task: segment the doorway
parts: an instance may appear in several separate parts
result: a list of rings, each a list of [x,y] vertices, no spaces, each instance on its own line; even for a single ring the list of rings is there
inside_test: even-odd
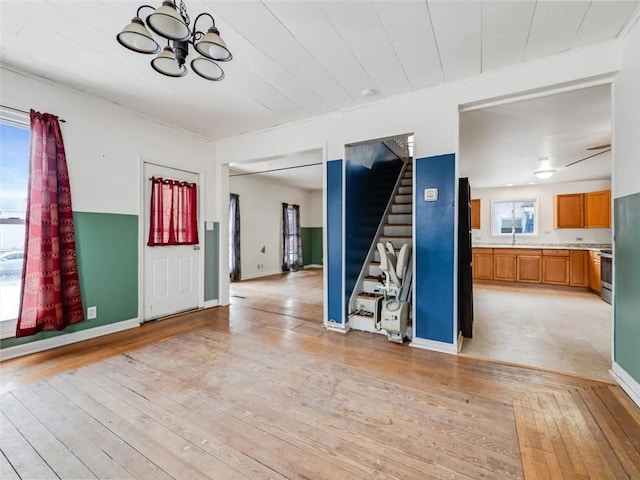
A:
[[[591,260],[602,249],[611,249],[612,227],[609,216],[605,222],[588,225],[584,206],[591,196],[610,198],[611,180],[611,84],[598,85],[482,107],[462,108],[460,114],[460,177],[468,177],[471,184],[474,324],[473,338],[464,338],[461,354],[552,370],[610,381],[612,326],[611,306],[601,300],[594,282]],[[566,224],[564,205],[572,202],[578,221]],[[602,211],[611,211],[608,204]]]
[[[152,177],[157,177],[191,183],[199,187],[199,174],[145,162],[143,167],[144,195],[144,261],[144,303],[143,320],[147,321],[198,308],[202,297],[199,271],[201,267],[201,252],[199,244],[148,246],[147,241],[150,229],[151,219],[151,203]],[[199,210],[196,204],[197,211],[197,217],[198,228],[200,215]]]
[[[229,195],[235,197],[239,205],[239,234],[240,279],[230,278],[234,270],[233,260],[232,226],[236,224],[236,218],[229,217],[229,268],[230,272],[229,301],[232,306],[244,308],[254,308],[316,321],[321,324],[323,317],[324,279],[323,258],[323,207],[324,203],[323,182],[323,149],[314,149],[272,158],[229,164]],[[287,221],[295,211],[295,229]],[[285,250],[286,246],[290,247],[287,256]]]

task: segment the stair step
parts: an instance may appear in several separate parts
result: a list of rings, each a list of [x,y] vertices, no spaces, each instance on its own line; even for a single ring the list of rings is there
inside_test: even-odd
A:
[[[390,213],[387,218],[387,224],[402,225],[411,225],[412,219],[412,214],[400,214]]]
[[[389,236],[387,237],[398,236],[412,236],[412,224],[407,225],[397,224],[385,224],[383,228],[383,236]]]
[[[403,204],[392,204],[391,209],[391,213],[396,214],[396,213],[401,214],[411,214],[412,212],[412,203],[407,203]]]
[[[398,189],[398,194],[400,194],[407,195],[405,194],[411,195],[412,193],[412,186],[400,186]]]
[[[384,243],[391,242],[395,249],[401,249],[402,245],[407,244],[412,245],[412,235],[395,235],[393,236],[380,236],[380,242]]]
[[[375,323],[373,318],[353,314],[349,316],[349,327],[352,329],[372,333],[385,334],[385,331],[377,331],[375,328]]]
[[[414,197],[410,194],[397,194],[394,199],[394,203],[399,204],[411,204]]]
[[[401,186],[412,186],[412,178],[403,177],[403,178],[401,181]]]

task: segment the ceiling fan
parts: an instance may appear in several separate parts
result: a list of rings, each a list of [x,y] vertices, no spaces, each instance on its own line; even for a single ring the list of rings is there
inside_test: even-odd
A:
[[[603,151],[598,152],[575,161],[565,165],[565,168],[574,165],[583,161],[603,154],[611,151],[611,143],[595,146],[589,147],[585,150],[590,151],[601,150]]]

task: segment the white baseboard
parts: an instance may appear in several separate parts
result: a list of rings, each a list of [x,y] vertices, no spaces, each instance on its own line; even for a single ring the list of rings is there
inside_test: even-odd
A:
[[[241,281],[253,279],[263,277],[279,274],[284,273],[280,270],[276,270],[274,271],[270,271],[253,273],[248,275],[242,275]]]
[[[419,338],[413,338],[409,346],[422,349],[440,352],[450,354],[457,355],[458,353],[456,346],[457,345],[436,341]]]
[[[8,360],[14,358],[51,349],[113,333],[133,328],[140,327],[140,322],[138,318],[127,320],[106,325],[70,333],[28,343],[6,348],[0,350],[0,361]]]
[[[338,323],[334,321],[329,321],[324,323],[324,327],[328,330],[335,332],[344,334],[348,332],[349,331],[349,327],[344,324]]]
[[[317,268],[322,269],[323,267],[323,265],[319,264],[309,264],[304,266],[305,270],[307,268]]]
[[[639,408],[640,406],[640,384],[617,363],[613,362],[611,373],[621,387],[630,397]]]
[[[219,306],[219,300],[217,299],[213,299],[215,300],[209,300],[204,302],[203,308],[208,309],[206,308],[211,308]]]

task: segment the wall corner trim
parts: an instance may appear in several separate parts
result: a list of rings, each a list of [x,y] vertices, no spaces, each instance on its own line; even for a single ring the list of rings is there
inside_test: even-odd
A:
[[[102,326],[79,331],[28,343],[7,348],[0,350],[0,361],[3,361],[59,347],[129,329],[139,327],[141,322],[137,318],[126,320]]]
[[[203,308],[206,309],[215,307],[219,306],[219,301],[218,299],[214,299],[212,300],[208,300],[204,302]]]
[[[620,386],[629,396],[638,407],[640,407],[640,384],[617,363],[613,362],[611,373]]]
[[[410,347],[418,348],[428,350],[455,355],[459,353],[456,345],[443,342],[425,339],[415,337],[409,344]]]

